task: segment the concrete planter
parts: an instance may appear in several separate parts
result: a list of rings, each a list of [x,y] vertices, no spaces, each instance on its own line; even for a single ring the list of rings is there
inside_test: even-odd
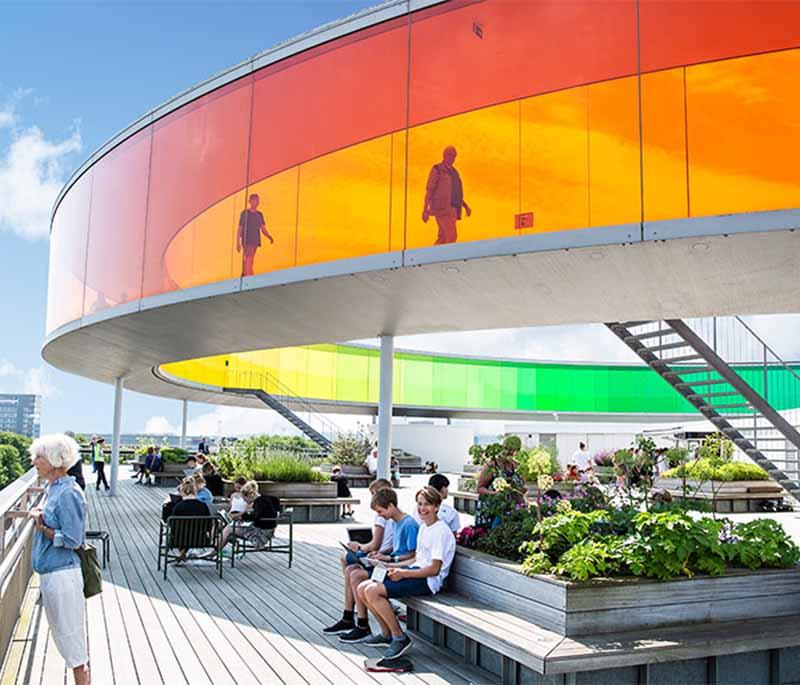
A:
[[[721,577],[696,577],[692,579],[677,579],[661,582],[649,579],[629,578],[595,580],[577,583],[542,575],[530,577],[521,574],[519,565],[472,550],[459,547],[450,575],[448,589],[530,621],[564,636],[580,636],[679,625],[788,616],[800,613],[800,568],[732,571]]]
[[[322,483],[302,483],[290,482],[256,481],[259,488],[259,493],[266,494],[283,499],[324,499],[337,498],[337,484],[332,482]],[[233,491],[233,481],[224,481],[226,497]]]

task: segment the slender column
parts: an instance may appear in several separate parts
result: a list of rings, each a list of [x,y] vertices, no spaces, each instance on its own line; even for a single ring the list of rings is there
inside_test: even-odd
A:
[[[184,399],[182,401],[182,420],[181,427],[180,448],[185,450],[186,446],[187,429],[188,411],[188,400]]]
[[[392,405],[393,375],[393,336],[383,334],[380,338],[380,379],[378,417],[378,460],[377,477],[389,479],[390,473],[391,441]]]
[[[118,377],[115,381],[114,410],[110,478],[110,495],[115,497],[117,490],[117,485],[119,461],[121,422],[123,385],[123,377]]]

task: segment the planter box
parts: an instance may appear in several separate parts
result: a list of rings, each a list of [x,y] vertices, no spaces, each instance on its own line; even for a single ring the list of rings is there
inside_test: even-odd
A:
[[[268,494],[283,499],[291,498],[296,499],[324,499],[337,498],[337,484],[332,482],[324,483],[305,483],[262,481],[257,481],[260,494]],[[233,491],[233,481],[224,481],[226,497]]]
[[[575,490],[576,482],[574,481],[560,481],[554,483],[551,489],[553,489],[561,493],[571,493]],[[528,495],[531,500],[537,497],[538,488],[535,482],[525,482],[528,489]]]
[[[732,571],[721,577],[699,577],[661,582],[649,579],[631,578],[595,580],[577,583],[542,575],[530,577],[521,574],[519,565],[471,550],[459,546],[448,582],[448,589],[524,619],[564,636],[578,636],[698,623],[741,620],[794,615],[800,612],[800,566],[786,570]]]
[[[480,471],[482,467],[471,463],[466,463],[463,467],[462,471],[464,475],[477,477],[477,475]]]
[[[751,511],[757,511],[759,503],[764,500],[782,500],[787,494],[780,485],[771,480],[749,481],[707,481],[703,482],[687,479],[686,486],[688,499],[713,504],[714,511],[721,513],[741,513]],[[683,497],[683,481],[679,479],[657,478],[653,486],[669,491],[673,496]]]

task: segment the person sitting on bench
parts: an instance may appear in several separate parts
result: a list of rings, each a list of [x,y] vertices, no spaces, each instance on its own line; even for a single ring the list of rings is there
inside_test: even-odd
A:
[[[371,554],[370,557],[379,561],[390,562],[401,562],[413,558],[415,554],[419,525],[415,519],[398,508],[396,491],[388,489],[380,489],[371,499],[371,507],[382,519],[393,522],[393,547],[391,553],[383,553]],[[353,596],[356,598],[357,624],[353,629],[339,636],[339,641],[346,643],[362,643],[372,646],[389,644],[389,639],[380,634],[373,636],[370,631],[366,605],[357,598],[356,591],[359,585],[370,577],[374,567],[368,570],[359,564],[346,567],[346,582],[350,584]]]
[[[197,486],[195,480],[190,477],[186,477],[180,484],[178,489],[182,499],[174,504],[167,517],[209,517],[211,513],[207,505],[203,502],[197,499]],[[185,548],[180,548],[180,560],[185,559],[189,550]]]
[[[163,460],[159,446],[155,446],[152,461],[149,470],[146,465],[146,474],[145,485],[153,485],[152,474],[162,471],[163,467]]]
[[[429,478],[428,485],[436,489],[442,498],[442,502],[439,508],[438,514],[438,518],[444,522],[455,535],[460,529],[460,515],[454,508],[444,501],[448,498],[450,481],[445,475],[436,473]],[[416,509],[411,515],[420,523],[419,515]]]
[[[399,657],[410,649],[412,642],[410,637],[401,629],[389,599],[416,596],[434,595],[439,592],[449,572],[456,550],[455,538],[448,526],[438,518],[438,511],[441,504],[441,496],[435,488],[428,486],[418,491],[416,497],[418,513],[422,521],[419,531],[415,558],[409,562],[388,565],[389,569],[383,583],[370,579],[363,581],[357,588],[357,597],[378,620],[384,640],[388,646],[382,658],[391,659]]]
[[[221,548],[224,548],[231,537],[242,539],[257,549],[266,546],[272,538],[277,524],[276,520],[281,508],[278,498],[263,494],[259,494],[257,482],[251,480],[242,485],[241,494],[245,501],[253,507],[242,515],[240,521],[236,521],[228,525],[222,531]]]
[[[348,542],[349,552],[340,554],[340,561],[344,577],[344,608],[342,618],[331,626],[324,628],[322,632],[329,635],[348,632],[356,627],[354,616],[355,599],[348,578],[348,568],[353,567],[362,568],[357,558],[366,556],[372,553],[386,553],[391,551],[393,543],[393,522],[385,519],[376,513],[373,525],[372,537],[369,543]],[[385,479],[376,479],[369,486],[370,495],[373,496],[382,489],[391,489],[391,483]]]
[[[141,484],[146,474],[147,469],[151,467],[154,451],[154,446],[148,446],[143,463],[140,464],[138,472],[131,477],[136,479],[136,484]]]

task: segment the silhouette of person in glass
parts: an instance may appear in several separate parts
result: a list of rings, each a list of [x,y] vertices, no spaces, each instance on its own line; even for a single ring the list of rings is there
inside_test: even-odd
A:
[[[462,182],[458,171],[453,167],[457,154],[455,147],[449,146],[444,149],[442,162],[434,165],[431,170],[427,181],[424,207],[422,215],[423,222],[427,223],[430,216],[434,216],[438,225],[438,235],[435,245],[457,242],[457,231],[456,222],[461,219],[462,206],[468,218],[471,214],[471,209],[464,200]]]
[[[237,252],[244,250],[243,261],[243,276],[253,275],[254,258],[257,250],[261,244],[261,234],[267,237],[272,245],[275,241],[267,230],[263,214],[258,209],[260,199],[258,194],[250,194],[249,199],[249,207],[241,212],[240,216],[237,239]]]

